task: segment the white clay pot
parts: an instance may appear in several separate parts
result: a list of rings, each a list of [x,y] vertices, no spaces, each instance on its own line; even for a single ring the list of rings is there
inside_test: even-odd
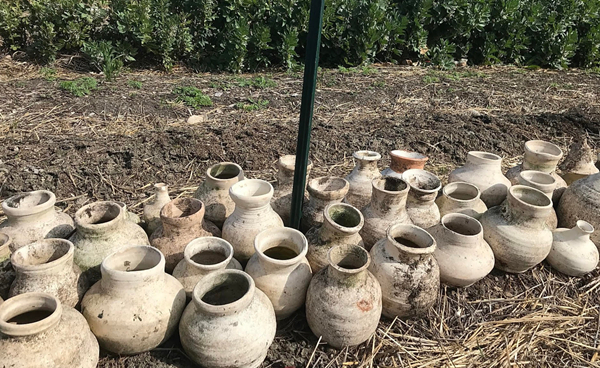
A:
[[[594,231],[593,226],[585,221],[579,220],[574,228],[570,229],[561,228],[557,229],[553,232],[553,241],[551,250],[546,259],[546,260],[553,268],[566,275],[580,277],[591,272],[596,269],[599,261],[599,252],[597,246],[590,240],[590,236]]]
[[[441,182],[437,176],[427,171],[420,169],[410,169],[402,172],[402,178],[410,187],[407,200],[406,207],[407,212],[412,222],[417,226],[424,228],[428,228],[439,223],[441,217],[439,209],[435,202],[438,193],[441,188]]]
[[[373,151],[355,151],[353,155],[355,162],[355,166],[353,170],[349,175],[345,177],[349,184],[349,190],[344,200],[347,203],[357,208],[361,209],[368,205],[371,199],[372,189],[372,180],[381,176],[377,165],[382,156],[378,153]]]
[[[164,183],[154,183],[155,196],[153,200],[148,202],[144,205],[143,212],[143,219],[145,223],[147,234],[150,236],[160,226],[161,222],[160,217],[160,213],[162,209],[165,205],[171,201],[168,191],[168,186]]]
[[[273,186],[274,190],[271,200],[271,205],[274,211],[279,215],[286,225],[289,225],[291,213],[291,207],[296,156],[294,155],[284,155],[278,160],[277,183]],[[309,159],[307,167],[306,178],[308,179],[312,166],[312,161]],[[304,194],[304,201],[308,200]]]
[[[518,184],[523,185],[537,189],[541,191],[552,200],[556,185],[556,179],[551,175],[543,172],[531,170],[524,170],[519,173],[518,178]],[[552,231],[557,228],[558,222],[557,216],[555,210],[552,209],[547,221],[548,225]]]
[[[345,179],[336,177],[320,177],[310,180],[308,183],[309,201],[304,205],[302,219],[302,229],[306,232],[312,227],[319,227],[323,222],[323,210],[327,205],[335,203],[341,203],[348,192],[349,188],[349,184]]]
[[[441,216],[452,213],[460,213],[479,219],[484,212],[487,211],[487,207],[484,202],[480,199],[480,191],[475,185],[464,182],[452,182],[443,187],[441,196],[436,199],[436,203],[438,206]]]

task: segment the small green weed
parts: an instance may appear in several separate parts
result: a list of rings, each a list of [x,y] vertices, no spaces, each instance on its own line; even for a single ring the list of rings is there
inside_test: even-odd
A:
[[[248,111],[253,111],[262,109],[267,107],[269,100],[264,100],[260,99],[256,100],[250,98],[247,100],[251,103],[247,104],[242,102],[236,104],[236,108],[241,109]]]
[[[343,66],[338,66],[338,71],[343,74],[356,74],[360,73],[364,75],[372,75],[378,73],[377,69],[367,65],[366,66],[358,67],[352,67],[348,68]]]
[[[428,74],[423,77],[423,82],[427,84],[438,83],[440,82],[440,78],[434,75],[432,75]]]
[[[143,85],[142,82],[141,82],[134,80],[129,80],[128,82],[128,86],[131,88],[138,89],[142,89]]]
[[[277,83],[272,79],[268,77],[260,76],[259,77],[251,78],[236,77],[234,80],[239,87],[252,87],[256,88],[261,89],[276,87]]]
[[[212,101],[209,96],[205,95],[201,90],[193,86],[181,86],[174,88],[173,92],[177,97],[177,102],[181,102],[190,107],[199,108],[205,106],[211,106],[213,105]]]
[[[600,74],[600,67],[593,67],[585,70],[589,74]]]
[[[75,80],[69,81],[61,81],[59,85],[61,89],[69,92],[75,96],[80,97],[87,95],[89,95],[92,91],[97,89],[97,79],[90,77],[83,77]]]
[[[372,83],[372,86],[378,88],[382,88],[386,87],[386,82],[384,81],[376,81]]]
[[[48,81],[52,81],[56,80],[56,69],[47,67],[42,67],[40,71],[40,73],[45,80]]]

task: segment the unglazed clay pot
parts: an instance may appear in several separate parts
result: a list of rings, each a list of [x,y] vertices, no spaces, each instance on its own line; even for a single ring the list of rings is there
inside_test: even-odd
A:
[[[223,226],[223,239],[227,240],[233,247],[234,251],[234,257],[244,265],[254,253],[254,239],[256,235],[265,229],[283,227],[283,221],[271,206],[271,198],[273,194],[273,188],[270,183],[259,179],[247,179],[234,184],[230,189],[230,195],[236,205],[235,210],[225,222]]]
[[[386,237],[380,240],[370,251],[372,262],[369,268],[381,285],[383,296],[383,315],[392,318],[398,317],[403,318],[425,315],[434,304],[438,296],[440,284],[440,272],[439,267],[433,255],[436,245],[434,238],[426,231],[414,225],[395,223],[388,228]]]
[[[274,339],[276,330],[276,320],[273,307],[265,294],[256,287],[252,278],[247,274],[238,270],[222,270],[209,275],[194,289],[192,302],[186,308],[179,325],[179,332],[182,345],[186,353],[195,363],[207,368],[258,368],[266,357],[268,349]]]
[[[508,189],[511,185],[510,181],[502,174],[501,166],[502,160],[500,156],[491,153],[476,151],[472,151],[468,153],[465,165],[450,172],[448,180],[450,183],[459,181],[473,184],[480,190],[481,198],[488,208],[499,205],[506,197]]]
[[[76,231],[70,239],[75,248],[74,261],[84,273],[88,281],[92,284],[100,279],[100,265],[106,256],[119,249],[137,245],[149,245],[148,237],[142,228],[125,218],[125,211],[116,202],[95,202],[83,207],[76,212],[75,217]]]
[[[144,205],[143,214],[143,218],[146,225],[146,230],[148,235],[152,235],[161,224],[160,215],[161,210],[165,205],[171,201],[168,191],[168,186],[164,183],[154,183],[155,192],[155,196],[153,200]]]
[[[0,233],[0,263],[10,258],[11,252],[12,239],[9,235],[2,233]]]
[[[418,226],[424,228],[428,228],[439,223],[441,217],[439,209],[435,201],[438,193],[441,188],[441,182],[437,176],[427,171],[419,169],[411,169],[402,173],[402,179],[409,184],[410,188],[408,195],[406,206],[407,212],[413,223]]]
[[[569,148],[569,152],[560,167],[563,174],[562,176],[565,181],[569,185],[575,181],[588,176],[599,172],[598,168],[595,166],[596,156],[588,144],[587,139],[584,137],[573,142]]]
[[[309,193],[309,201],[304,205],[302,219],[302,228],[305,232],[312,227],[320,226],[323,222],[323,211],[326,206],[333,203],[340,203],[344,198],[348,192],[349,188],[349,184],[345,179],[336,177],[319,177],[309,181],[307,189]]]
[[[518,178],[519,185],[523,185],[537,189],[543,192],[548,198],[552,200],[554,191],[556,187],[556,180],[552,175],[538,171],[530,170],[524,170],[519,173]],[[557,214],[553,208],[547,220],[548,227],[552,230],[556,229],[558,224]]]
[[[306,318],[312,332],[333,347],[338,348],[357,345],[369,339],[377,329],[382,309],[382,291],[378,282],[368,269],[371,260],[367,251],[362,247],[350,245],[344,245],[331,248],[328,254],[329,265],[315,275],[311,281],[307,294],[306,305]]]
[[[436,241],[437,246],[434,252],[434,256],[439,266],[441,282],[453,287],[466,287],[485,277],[494,267],[495,261],[493,251],[483,237],[483,228],[477,220],[465,214],[453,213],[442,216],[441,223],[427,230]]]
[[[406,210],[406,202],[410,187],[404,180],[396,177],[384,177],[372,180],[372,185],[373,189],[371,203],[362,210],[364,217],[364,225],[361,230],[360,234],[364,242],[364,246],[368,251],[378,241],[386,236],[386,232],[388,228],[392,223],[399,222],[407,224],[413,224]]]
[[[183,258],[183,253],[187,244],[194,239],[209,236],[221,236],[221,232],[216,225],[211,222],[204,219],[205,208],[203,203],[199,200],[192,198],[178,198],[173,200],[164,206],[161,211],[161,224],[150,237],[150,244],[160,250],[166,258],[166,272],[172,273],[174,268]]]
[[[364,219],[362,213],[354,207],[348,204],[342,203],[328,205],[324,210],[324,221],[321,227],[314,227],[309,230],[306,235],[308,242],[308,249],[307,258],[314,274],[324,268],[328,265],[327,254],[332,247],[343,245],[364,246],[363,240],[359,233],[364,224]]]
[[[307,288],[312,277],[311,267],[305,257],[308,249],[308,244],[306,238],[300,231],[290,228],[274,228],[264,230],[255,237],[255,248],[256,252],[249,261],[245,270],[254,280],[256,287],[265,293],[273,305],[277,319],[285,319],[304,305]]]
[[[574,228],[570,229],[562,228],[556,229],[553,233],[553,242],[551,250],[546,259],[546,260],[553,268],[566,275],[579,277],[593,271],[597,267],[599,260],[599,252],[597,246],[590,240],[590,236],[594,231],[593,226],[585,221],[579,220]]]
[[[428,157],[420,153],[406,150],[394,150],[389,153],[391,161],[390,167],[382,171],[381,174],[383,176],[396,176],[400,177],[401,174],[406,171],[412,169],[423,169],[425,165],[428,160]]]
[[[568,188],[565,191],[556,210],[559,221],[560,228],[570,228],[575,227],[579,219],[584,219],[596,228],[600,228],[600,172],[576,181]],[[594,232],[590,238],[596,244],[600,244],[600,232]]]
[[[61,305],[60,301],[54,296],[43,293],[26,293],[9,299],[0,304],[0,360],[2,367],[53,368],[95,368],[99,360],[99,346],[84,317],[73,308]]]
[[[57,297],[63,305],[71,307],[77,306],[89,286],[87,280],[82,276],[81,271],[73,262],[74,246],[70,241],[63,239],[42,239],[37,242],[21,247],[12,254],[11,263],[16,273],[16,277],[10,289],[9,296],[13,296],[30,292],[43,292]]]
[[[552,244],[552,232],[546,222],[551,213],[552,207],[552,202],[544,193],[536,189],[520,185],[510,187],[506,201],[500,206],[490,209],[482,216],[480,220],[484,230],[484,237],[493,250],[495,256],[496,268],[511,273],[523,273],[544,260],[550,251]]]
[[[9,235],[12,240],[11,250],[13,251],[21,247],[41,239],[48,238],[67,238],[72,234],[75,229],[73,219],[68,215],[61,212],[57,212],[54,206],[56,202],[56,198],[53,192],[45,190],[36,191],[19,194],[11,197],[2,202],[2,208],[8,219],[0,224],[0,232]]]
[[[121,206],[125,214],[125,218],[129,221],[130,221],[136,224],[136,225],[140,225],[142,221],[140,217],[136,214],[132,212],[128,211],[127,206],[124,202],[114,201],[120,206]]]
[[[450,183],[443,187],[441,196],[435,200],[438,206],[441,216],[451,213],[460,213],[479,219],[484,212],[487,211],[487,207],[484,202],[480,199],[480,191],[475,185],[464,182],[453,182],[455,183]]]
[[[135,246],[115,251],[102,262],[102,279],[91,287],[84,297],[81,305],[82,312],[102,348],[113,353],[127,355],[136,354],[153,349],[168,339],[175,332],[186,302],[185,292],[182,285],[173,277],[165,273],[165,259],[160,251],[150,246]]]
[[[184,253],[184,257],[178,264],[173,271],[173,275],[184,287],[188,299],[191,299],[193,290],[196,285],[208,275],[217,271],[224,269],[234,269],[243,270],[240,264],[233,256],[233,248],[228,242],[220,238],[214,237],[203,237],[191,241],[185,248]]]
[[[278,162],[277,182],[274,186],[274,191],[271,200],[271,205],[273,209],[281,218],[285,224],[289,224],[290,218],[292,195],[296,156],[294,155],[286,155],[281,157]],[[306,178],[308,178],[312,167],[312,161],[308,160]]]
[[[360,209],[368,205],[371,199],[372,189],[372,180],[381,176],[378,169],[377,164],[381,157],[379,153],[372,151],[357,151],[352,154],[355,160],[355,166],[352,172],[345,178],[349,183],[349,190],[344,201],[353,206]]]
[[[222,228],[224,222],[231,214],[234,210],[235,204],[229,195],[229,188],[234,184],[244,179],[244,172],[240,166],[231,162],[222,162],[212,166],[207,170],[205,181],[202,182],[194,194],[194,198],[201,200],[206,207],[205,218],[212,222],[220,228]]]

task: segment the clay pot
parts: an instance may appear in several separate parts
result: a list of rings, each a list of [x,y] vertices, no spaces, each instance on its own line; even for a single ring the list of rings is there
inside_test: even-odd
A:
[[[266,357],[268,349],[274,339],[276,330],[276,321],[273,307],[265,294],[255,287],[253,279],[247,274],[238,270],[222,270],[211,274],[195,287],[192,301],[184,311],[179,327],[181,342],[186,353],[195,363],[207,368],[258,368]]]
[[[500,206],[490,209],[482,216],[480,220],[484,230],[484,238],[491,247],[494,253],[496,262],[495,267],[501,270],[512,273],[523,273],[544,260],[550,251],[552,244],[552,232],[546,223],[552,209],[552,202],[544,193],[536,189],[520,185],[510,187],[506,201]]]
[[[274,211],[279,215],[286,225],[289,225],[290,219],[293,185],[296,156],[294,155],[286,155],[281,157],[278,162],[277,183],[273,186],[274,190],[271,201],[271,205]],[[308,160],[306,178],[308,179],[312,166],[312,161]],[[304,202],[307,199],[305,194]]]
[[[524,170],[519,173],[518,178],[518,184],[523,185],[537,189],[543,192],[548,198],[552,200],[553,194],[556,187],[556,181],[554,177],[549,174],[538,171],[530,170]],[[550,229],[553,230],[557,228],[558,222],[557,216],[555,210],[551,208],[551,212],[547,220],[547,224]]]
[[[377,329],[382,309],[382,291],[378,282],[368,269],[371,260],[367,251],[363,247],[348,245],[332,247],[328,254],[329,265],[313,276],[308,289],[306,303],[306,318],[312,332],[333,347],[338,348],[358,345],[369,339]]]
[[[54,296],[42,293],[27,293],[11,298],[0,305],[0,361],[3,367],[52,368],[95,368],[99,360],[99,345],[82,315],[73,308],[61,305],[60,301]]]
[[[45,190],[40,190],[19,194],[11,197],[2,202],[2,208],[8,219],[0,224],[0,232],[8,235],[12,238],[11,252],[26,245],[45,238],[67,238],[72,234],[75,229],[73,219],[68,215],[61,212],[57,212],[54,206],[56,202],[56,198],[53,192]]]
[[[441,196],[435,200],[438,206],[441,216],[451,213],[460,213],[479,219],[484,212],[487,211],[487,207],[484,202],[480,199],[480,191],[475,185],[464,182],[453,182],[455,183],[450,183],[443,187]]]
[[[588,144],[587,139],[584,137],[573,142],[569,148],[569,152],[560,167],[563,174],[562,177],[566,182],[569,185],[575,181],[588,176],[599,172],[598,168],[595,166],[596,156]]]
[[[427,230],[436,241],[437,246],[434,252],[434,256],[439,266],[441,282],[454,287],[466,287],[485,277],[494,267],[495,261],[493,251],[483,237],[483,228],[477,220],[467,215],[456,213],[442,216],[441,223]]]
[[[211,166],[206,172],[206,177],[204,182],[202,182],[194,194],[194,198],[201,200],[205,206],[205,219],[209,220],[220,228],[222,228],[224,222],[231,214],[234,210],[235,204],[229,195],[229,188],[234,184],[244,179],[244,173],[241,167],[235,163],[227,162],[223,162]]]
[[[381,174],[383,176],[399,176],[404,172],[411,169],[423,169],[425,165],[428,160],[428,157],[420,153],[406,150],[394,150],[389,153],[391,161],[390,167],[382,171]]]
[[[302,219],[302,228],[305,232],[312,227],[320,226],[323,222],[323,211],[326,206],[333,203],[340,203],[344,198],[348,192],[349,188],[349,183],[344,179],[336,177],[320,177],[309,181],[307,189],[309,193],[309,201],[304,205]]]
[[[136,225],[140,225],[142,221],[140,217],[136,214],[127,210],[127,205],[123,202],[115,201],[118,205],[122,207],[122,208],[125,213],[125,217],[127,220],[132,222],[136,224]]]
[[[10,248],[12,244],[12,240],[10,236],[6,234],[2,233],[0,233],[0,263],[10,258],[11,253],[11,249]]]
[[[160,215],[161,210],[165,205],[171,201],[168,191],[168,186],[164,183],[154,183],[155,194],[155,198],[151,201],[147,202],[144,206],[143,213],[143,218],[146,225],[146,230],[148,235],[152,235],[161,224]]]
[[[599,252],[597,246],[590,240],[590,236],[594,231],[593,226],[584,220],[578,220],[576,226],[571,229],[562,228],[556,229],[553,233],[553,241],[551,250],[546,260],[553,268],[566,275],[580,277],[592,271],[597,267],[599,260]]]
[[[149,246],[135,246],[118,250],[107,257],[102,263],[102,279],[91,287],[82,300],[82,312],[102,348],[112,353],[126,355],[136,354],[153,349],[168,339],[175,332],[186,302],[185,292],[182,285],[173,277],[165,273],[165,258],[159,250]]]
[[[312,277],[311,269],[306,257],[308,246],[306,238],[300,231],[290,228],[275,228],[265,230],[258,234],[254,240],[256,253],[250,258],[245,270],[253,279],[256,285],[271,300],[277,319],[284,319],[288,317],[304,305],[307,288]]]
[[[234,257],[244,265],[254,253],[254,239],[256,235],[265,229],[283,227],[283,221],[271,206],[271,198],[273,195],[273,188],[270,183],[263,180],[255,179],[247,179],[234,184],[229,190],[231,198],[236,204],[234,212],[228,217],[223,226],[223,239],[227,240],[233,247],[234,251]]]
[[[359,233],[364,224],[364,219],[362,214],[359,210],[352,206],[344,203],[329,204],[324,210],[324,221],[321,227],[314,227],[309,230],[306,235],[308,242],[308,249],[307,258],[314,274],[324,268],[328,265],[327,254],[332,247],[343,245],[364,246],[363,240]]]
[[[411,169],[402,173],[402,179],[409,184],[410,188],[408,195],[406,206],[407,212],[414,225],[424,228],[428,228],[437,224],[440,220],[440,212],[438,207],[435,202],[438,193],[441,188],[441,182],[438,177],[431,173],[420,169]]]
[[[559,221],[559,226],[563,228],[570,228],[575,227],[579,219],[584,219],[596,228],[600,228],[600,173],[591,175],[587,177],[576,181],[566,190],[561,198],[556,211]],[[590,238],[596,244],[600,244],[600,232],[594,232]]]
[[[13,296],[30,292],[43,292],[57,297],[63,305],[74,307],[78,305],[89,285],[78,266],[74,265],[73,259],[74,253],[74,246],[70,241],[63,239],[44,239],[20,248],[14,252],[11,258],[12,265],[16,273],[16,277],[10,289],[9,296]]]
[[[362,210],[364,217],[364,225],[361,230],[360,234],[364,242],[364,246],[368,251],[378,241],[386,236],[386,231],[391,224],[397,222],[408,224],[413,224],[406,210],[406,203],[410,186],[402,179],[394,177],[386,177],[378,179],[373,179],[372,184],[373,189],[371,203]]]
[[[349,182],[349,190],[344,200],[347,203],[357,208],[361,209],[370,203],[372,191],[372,180],[381,176],[378,169],[377,164],[381,157],[379,153],[372,151],[357,151],[352,154],[355,160],[355,166],[352,172],[344,178]]]
[[[188,299],[191,299],[193,290],[196,285],[208,275],[217,271],[224,269],[235,269],[242,270],[242,266],[233,256],[233,248],[228,242],[220,238],[214,237],[203,237],[191,241],[185,248],[184,253],[184,257],[178,264],[173,271],[173,275],[184,287]]]
[[[172,273],[174,268],[183,258],[183,253],[187,244],[194,239],[203,237],[214,236],[221,237],[221,232],[216,225],[204,219],[205,208],[203,203],[199,200],[192,198],[177,198],[166,204],[161,211],[161,224],[150,237],[150,244],[160,250],[166,258],[166,273]]]
[[[386,237],[377,242],[371,251],[372,262],[369,269],[375,276],[381,285],[383,297],[383,315],[392,318],[398,317],[403,318],[425,315],[434,304],[438,296],[440,284],[440,271],[433,254],[437,245],[434,239],[426,230],[411,224],[394,223],[388,228]]]

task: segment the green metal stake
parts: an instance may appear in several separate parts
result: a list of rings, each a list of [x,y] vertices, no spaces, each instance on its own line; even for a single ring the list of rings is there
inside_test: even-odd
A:
[[[318,66],[322,23],[324,8],[324,0],[312,0],[310,10],[309,27],[307,41],[305,63],[303,86],[296,155],[295,170],[293,185],[291,212],[291,221],[290,226],[299,230],[302,214],[302,210],[310,145],[310,139]]]

